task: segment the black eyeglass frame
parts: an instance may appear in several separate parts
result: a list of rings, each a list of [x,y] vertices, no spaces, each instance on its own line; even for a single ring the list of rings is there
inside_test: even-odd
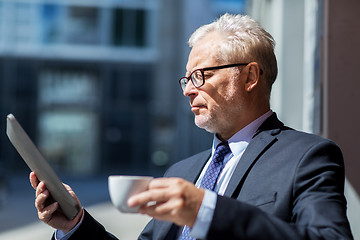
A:
[[[183,77],[179,79],[179,83],[182,90],[184,90],[188,82],[191,80],[191,81],[196,88],[198,88],[204,85],[205,84],[205,80],[204,71],[215,70],[221,69],[234,67],[239,66],[245,66],[249,64],[250,63],[237,63],[233,64],[229,64],[211,67],[196,69],[193,71],[192,71],[188,77]],[[196,84],[193,79],[193,73],[197,72],[195,71],[200,71],[202,75],[202,83],[200,84]],[[183,87],[182,80],[183,80],[187,79],[185,80],[187,80],[185,85]],[[260,70],[260,75],[264,74],[263,73],[263,71],[261,68]]]

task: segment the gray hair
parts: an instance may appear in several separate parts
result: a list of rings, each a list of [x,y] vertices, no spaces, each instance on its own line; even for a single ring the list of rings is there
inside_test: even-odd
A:
[[[234,15],[226,13],[214,22],[200,27],[192,34],[188,42],[190,47],[192,47],[201,39],[211,32],[217,32],[224,36],[224,44],[221,45],[217,56],[219,62],[226,63],[238,63],[246,61],[249,62],[253,61],[259,64],[264,73],[268,88],[270,93],[272,84],[273,84],[277,76],[277,62],[274,52],[275,42],[272,36],[259,25],[259,23],[247,16],[241,15]]]

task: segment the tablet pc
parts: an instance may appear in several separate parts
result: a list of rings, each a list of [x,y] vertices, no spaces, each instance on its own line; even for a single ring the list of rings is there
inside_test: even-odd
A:
[[[44,181],[46,186],[54,200],[58,202],[61,209],[66,217],[71,220],[75,218],[80,210],[80,207],[75,200],[66,189],[54,171],[49,164],[44,158],[28,136],[16,119],[12,113],[7,116],[7,126],[6,131],[7,135],[11,142],[18,152],[30,169],[34,172],[40,181]]]

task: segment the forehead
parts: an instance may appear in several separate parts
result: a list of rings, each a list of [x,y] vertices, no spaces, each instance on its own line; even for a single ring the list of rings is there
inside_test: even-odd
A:
[[[191,51],[188,58],[187,69],[188,73],[197,68],[216,66],[218,63],[217,57],[220,46],[222,41],[222,38],[218,33],[214,32],[208,34],[196,42]]]

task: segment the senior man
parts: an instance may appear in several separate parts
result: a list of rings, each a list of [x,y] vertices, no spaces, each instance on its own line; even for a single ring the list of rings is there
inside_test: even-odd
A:
[[[317,136],[300,132],[285,126],[270,109],[271,89],[277,75],[277,64],[274,52],[274,39],[257,22],[246,16],[225,14],[211,24],[205,25],[196,30],[190,38],[189,43],[191,50],[186,68],[186,76],[179,81],[184,95],[189,98],[196,125],[214,134],[213,148],[174,164],[165,174],[164,178],[155,179],[150,182],[149,190],[134,196],[127,201],[129,206],[140,206],[140,212],[153,217],[140,235],[139,239],[277,239],[353,239],[346,215],[346,201],[343,193],[344,187],[344,166],[341,152],[337,145],[330,141]],[[36,205],[40,219],[58,230],[53,237],[57,239],[117,239],[84,210],[72,221],[66,220],[58,209],[58,203],[46,204],[49,194],[44,183],[38,181],[34,173],[30,173],[30,180],[36,191]],[[73,192],[69,189],[73,196],[78,200]]]

